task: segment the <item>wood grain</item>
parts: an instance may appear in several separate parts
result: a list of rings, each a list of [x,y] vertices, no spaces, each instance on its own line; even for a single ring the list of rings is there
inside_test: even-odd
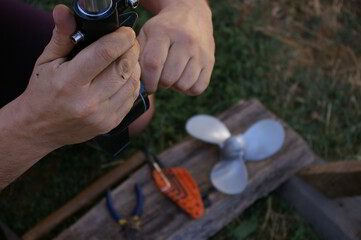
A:
[[[298,176],[294,176],[279,188],[278,188],[277,193],[278,193],[297,209],[298,213],[323,237],[330,240],[361,240],[361,197],[340,198],[332,200],[328,198],[319,191]],[[322,171],[328,163],[318,158],[315,163],[306,167],[299,172],[299,174],[310,172],[315,172]],[[342,172],[342,168],[333,171],[335,172],[340,171]]]
[[[351,197],[336,199],[334,200],[343,211],[347,214],[350,219],[358,225],[359,233],[359,239],[361,239],[361,196],[357,196],[359,197]]]
[[[151,180],[150,167],[146,166],[141,168],[113,191],[115,207],[126,215],[130,214],[135,204],[135,195],[132,189],[136,183],[140,184],[146,197],[142,228],[144,239],[193,239],[206,239],[214,234],[242,212],[256,200],[267,195],[302,168],[315,160],[314,155],[299,135],[286,125],[286,143],[280,152],[271,158],[257,163],[247,163],[249,174],[249,183],[245,191],[241,195],[228,196],[216,191],[210,193],[209,197],[213,203],[205,212],[205,217],[193,221],[169,201],[159,192]],[[159,157],[165,166],[178,166],[187,167],[200,186],[201,190],[205,191],[210,189],[209,173],[212,167],[218,160],[219,151],[217,147],[203,143],[192,138],[188,138],[182,142],[162,153]],[[123,239],[119,226],[112,220],[106,210],[104,199],[73,225],[60,234],[56,239],[79,239],[102,240]],[[220,116],[220,117],[234,134],[243,132],[256,121],[268,118],[276,118],[256,100],[240,102]]]
[[[330,240],[361,240],[361,222],[357,222],[356,218],[361,219],[360,215],[353,217],[347,213],[343,207],[351,207],[351,202],[355,203],[351,210],[360,213],[361,209],[360,202],[355,199],[349,199],[347,203],[341,199],[339,203],[326,197],[310,185],[298,177],[292,177],[289,181],[277,190],[278,193],[289,202],[292,206],[296,208],[299,214],[324,238]],[[345,205],[342,207],[339,206],[342,201]]]
[[[324,194],[326,197],[333,198],[352,197],[361,195],[361,161],[339,161],[341,162],[325,163],[312,165],[302,170],[298,175],[305,181]]]
[[[77,195],[63,206],[45,218],[37,224],[21,237],[25,240],[32,240],[37,239],[49,232],[54,228],[60,223],[70,216],[89,204],[97,198],[101,194],[106,190],[114,185],[127,176],[133,171],[140,167],[145,161],[145,157],[142,153],[138,152],[129,158],[128,161],[112,170],[108,173],[103,176],[84,190]]]

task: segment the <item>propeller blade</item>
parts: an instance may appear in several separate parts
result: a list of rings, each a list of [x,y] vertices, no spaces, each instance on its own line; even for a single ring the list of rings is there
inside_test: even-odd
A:
[[[186,131],[193,137],[209,143],[221,145],[225,140],[231,136],[231,134],[225,125],[218,119],[208,115],[196,115],[188,120],[186,124]]]
[[[248,174],[247,169],[244,162],[241,157],[236,159],[225,161],[223,160],[216,164],[213,168],[210,176],[212,184],[217,190],[223,193],[231,195],[238,194],[242,193],[246,187],[248,182]]]
[[[244,159],[247,161],[257,161],[262,160],[271,156],[277,152],[281,149],[284,143],[285,135],[283,126],[277,121],[268,119],[260,121],[253,125],[247,130],[243,136],[246,142],[246,149]]]

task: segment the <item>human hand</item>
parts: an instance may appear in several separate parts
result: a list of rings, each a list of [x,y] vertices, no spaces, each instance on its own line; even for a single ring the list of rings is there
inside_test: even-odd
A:
[[[86,48],[69,61],[65,59],[73,47],[70,36],[76,29],[75,20],[70,10],[62,4],[54,9],[53,15],[56,26],[51,41],[37,61],[28,86],[26,90],[20,97],[20,101],[27,110],[25,110],[27,123],[26,131],[29,138],[35,139],[39,143],[54,149],[64,145],[79,143],[108,132],[117,126],[130,110],[139,93],[140,83],[140,67],[138,62],[140,47],[136,40],[134,31],[130,28],[121,28],[114,32],[103,37]]]
[[[140,63],[142,71],[142,79],[145,85],[146,90],[150,93],[154,93],[158,87],[165,88],[171,88],[177,91],[183,92],[189,95],[199,95],[206,89],[209,84],[215,60],[215,45],[213,36],[213,32],[211,12],[205,0],[200,0],[195,3],[187,1],[177,0],[179,1],[169,1],[156,16],[152,18],[143,26],[138,37],[141,48],[140,57]]]

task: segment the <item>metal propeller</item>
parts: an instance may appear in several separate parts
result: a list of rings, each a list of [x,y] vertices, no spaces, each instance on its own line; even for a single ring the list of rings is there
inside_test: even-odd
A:
[[[211,117],[207,115],[198,115],[188,120],[186,127],[187,132],[194,137],[206,142],[214,144],[217,144],[221,146],[223,142],[231,136],[230,132],[224,124],[216,118]],[[210,132],[210,126],[213,129]]]
[[[253,125],[243,134],[232,136],[229,130],[221,121],[214,117],[207,115],[196,115],[188,120],[186,124],[186,131],[192,136],[205,142],[218,145],[221,149],[221,161],[214,166],[210,175],[213,186],[218,190],[227,194],[238,194],[244,191],[247,185],[248,179],[247,169],[245,165],[245,161],[259,161],[270,157],[279,151],[282,147],[284,143],[285,133],[282,125],[277,121],[269,119],[259,121]]]

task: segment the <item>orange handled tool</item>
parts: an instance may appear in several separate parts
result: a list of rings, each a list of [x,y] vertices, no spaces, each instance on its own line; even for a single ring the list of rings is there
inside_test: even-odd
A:
[[[173,168],[163,169],[161,164],[158,159],[155,155],[146,150],[144,152],[154,169],[152,173],[153,179],[158,189],[180,207],[184,211],[190,216],[194,219],[201,218],[204,214],[204,205],[201,196],[200,191],[195,180],[194,180],[186,168]]]

